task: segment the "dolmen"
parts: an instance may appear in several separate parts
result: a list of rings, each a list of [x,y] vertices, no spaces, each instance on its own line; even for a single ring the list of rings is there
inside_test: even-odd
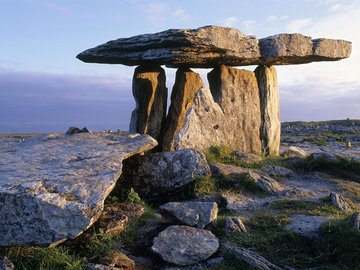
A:
[[[337,61],[350,56],[352,47],[350,41],[319,38],[315,39],[298,33],[290,34],[280,34],[260,39],[254,36],[243,35],[238,29],[215,26],[207,26],[196,29],[172,29],[157,33],[117,39],[87,50],[79,54],[76,58],[89,63],[121,64],[131,66],[136,66],[133,78],[132,90],[136,103],[136,107],[131,116],[129,131],[148,134],[158,141],[162,150],[174,150],[188,148],[206,149],[210,146],[226,145],[235,150],[262,155],[278,155],[280,142],[280,123],[279,92],[275,65],[285,65],[302,64],[321,61]],[[175,83],[171,94],[171,102],[167,114],[167,91],[165,70],[160,66],[177,68]],[[207,75],[209,87],[206,87],[199,74],[191,70],[191,68],[208,68],[212,69]],[[258,65],[254,71],[235,69],[234,66]]]

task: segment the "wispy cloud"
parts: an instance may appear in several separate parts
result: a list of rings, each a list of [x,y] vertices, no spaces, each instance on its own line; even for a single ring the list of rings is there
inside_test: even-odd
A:
[[[227,27],[233,27],[238,23],[239,19],[236,17],[232,16],[230,17],[229,17],[223,20],[222,24]]]
[[[256,24],[257,22],[254,20],[246,20],[241,23],[241,28],[240,30],[245,33],[250,34],[254,33],[255,32]]]
[[[290,32],[301,32],[302,29],[308,26],[312,23],[312,20],[309,18],[301,18],[303,19],[298,19],[290,21],[290,22],[287,26],[287,31]]]
[[[62,4],[59,4],[52,1],[43,1],[42,4],[47,8],[52,11],[56,13],[64,16],[68,16],[72,14],[72,12],[70,8]]]
[[[267,21],[270,22],[282,20],[285,20],[289,18],[289,16],[285,15],[278,17],[280,16],[270,15],[267,17]]]
[[[190,18],[189,14],[187,14],[187,13],[184,9],[180,8],[176,8],[172,13],[173,16],[178,19],[184,21],[189,20]]]

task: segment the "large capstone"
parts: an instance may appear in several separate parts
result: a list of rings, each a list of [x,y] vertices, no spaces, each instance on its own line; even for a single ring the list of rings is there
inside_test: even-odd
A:
[[[238,29],[215,26],[206,26],[195,29],[172,29],[152,34],[147,34],[113,40],[80,53],[77,58],[85,62],[132,65],[166,65],[174,67],[184,66],[193,67],[212,68],[220,64],[231,66],[258,65],[264,64],[269,65],[301,64],[319,61],[335,61],[349,57],[351,50],[351,42],[331,39],[315,39],[299,34],[281,34],[260,39],[254,36],[248,36],[242,33]]]
[[[174,225],[167,228],[154,238],[153,245],[150,249],[161,256],[163,260],[178,265],[190,265],[205,260],[217,251],[219,247],[219,240],[209,231],[186,226],[178,226]]]
[[[130,135],[124,132],[116,133],[85,133],[70,135],[59,134],[28,136],[0,136],[0,246],[26,246],[35,245],[48,246],[79,235],[98,219],[103,209],[105,199],[114,187],[117,180],[121,173],[123,160],[131,156],[151,149],[157,145],[156,141],[147,135]]]
[[[159,140],[161,129],[166,115],[167,97],[166,78],[164,69],[160,67],[155,67],[141,66],[136,68],[134,72],[132,89],[136,104],[136,108],[132,113],[130,123],[129,132],[134,133],[148,134],[157,140]]]

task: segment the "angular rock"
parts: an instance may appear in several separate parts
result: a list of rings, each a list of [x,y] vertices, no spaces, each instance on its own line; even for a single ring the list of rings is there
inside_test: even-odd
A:
[[[154,238],[153,245],[151,250],[161,256],[163,260],[178,265],[190,265],[205,260],[217,251],[219,247],[219,240],[209,231],[186,226],[178,226],[170,226],[159,234],[158,236]]]
[[[233,153],[239,161],[249,164],[261,161],[262,159],[262,157],[261,156],[249,153],[247,153],[239,151],[236,151]]]
[[[86,268],[86,270],[124,270],[124,268],[114,267],[115,266],[110,266],[99,264],[97,264],[89,263]],[[132,269],[130,268],[129,270],[131,269],[132,270],[133,268]]]
[[[327,217],[318,216],[298,215],[293,215],[290,217],[291,223],[285,226],[285,228],[303,236],[310,238],[314,238],[318,236],[320,227],[323,223],[328,221],[331,219]]]
[[[353,215],[352,217],[353,219],[353,228],[358,231],[360,229],[360,225],[359,212],[356,210]]]
[[[11,261],[5,256],[0,256],[0,270],[15,270],[15,267]]]
[[[206,149],[211,146],[215,146],[227,144],[231,149],[257,154],[261,154],[260,130],[260,102],[256,77],[252,71],[240,70],[224,66],[220,66],[211,71],[208,75],[211,92],[205,87],[201,88],[196,94],[193,102],[193,106],[187,111],[184,123],[179,132],[175,135],[174,144],[174,149],[180,149],[188,147],[193,148]]]
[[[145,197],[149,196],[154,197],[168,194],[169,193],[175,193],[180,189],[197,179],[210,175],[210,169],[205,158],[204,154],[199,151],[191,149],[185,149],[172,152],[150,153],[147,155],[138,157],[132,169],[130,164],[124,167],[123,179],[126,186],[133,187],[140,195]]]
[[[275,67],[270,66],[260,65],[255,69],[255,73],[257,80],[259,89],[260,101],[261,119],[260,136],[262,147],[262,151],[263,155],[268,156],[279,156],[280,140],[280,132],[281,127],[280,120],[280,104],[279,93],[276,70]]]
[[[86,133],[90,131],[85,127],[82,129],[75,127],[70,127],[65,134],[67,135],[71,135],[79,133]]]
[[[80,234],[98,219],[103,209],[105,199],[114,187],[122,169],[122,161],[132,155],[150,150],[157,145],[156,141],[147,135],[130,136],[126,132],[118,133],[85,133],[66,136],[59,134],[28,136],[23,138],[7,136],[0,137],[0,229],[0,246],[20,246],[39,245],[44,246],[53,245],[69,238],[74,238]]]
[[[330,162],[334,162],[339,161],[339,157],[336,155],[331,153],[323,152],[315,152],[310,154],[310,157],[315,160],[320,160]]]
[[[297,157],[304,158],[310,155],[304,150],[299,147],[293,146],[291,146],[287,148],[281,153],[281,156],[286,157]]]
[[[239,217],[226,217],[225,224],[225,229],[227,233],[236,232],[247,232],[247,230],[245,226]]]
[[[161,32],[117,39],[87,50],[79,54],[77,58],[85,62],[133,65],[166,65],[174,67],[183,66],[193,67],[212,68],[220,64],[232,66],[255,65],[263,64],[268,65],[301,64],[316,61],[334,61],[349,57],[351,50],[351,42],[342,40],[324,39],[317,39],[313,40],[309,37],[298,34],[280,34],[258,40],[255,36],[246,36],[236,29],[216,26],[206,26],[195,29],[172,29]]]
[[[161,130],[166,116],[167,100],[166,78],[164,69],[159,66],[140,66],[135,69],[133,80],[132,90],[136,103],[136,107],[131,116],[129,131],[131,133],[147,134],[158,140],[159,140]]]
[[[199,228],[203,228],[212,222],[217,218],[218,208],[217,204],[214,202],[196,202],[190,201],[188,202],[169,202],[165,204],[160,206],[160,209],[166,212],[174,217],[181,222],[187,225],[192,226],[196,226]]]
[[[347,212],[351,211],[351,207],[350,206],[341,195],[337,194],[338,193],[331,192],[330,194],[330,198],[331,204],[335,206],[341,210],[345,212]]]
[[[249,249],[243,248],[239,248],[232,244],[228,242],[224,242],[226,243],[222,243],[222,248],[239,260],[246,262],[250,266],[255,269],[264,270],[285,270],[290,268],[284,268],[276,265],[272,263],[265,258],[261,256],[255,252]]]
[[[186,112],[192,107],[195,94],[200,88],[204,86],[201,78],[199,74],[192,71],[188,68],[181,67],[177,70],[176,74],[175,83],[172,91],[171,98],[171,102],[166,120],[163,139],[162,146],[163,151],[169,151],[174,150],[174,137],[175,135],[183,125],[185,118]]]

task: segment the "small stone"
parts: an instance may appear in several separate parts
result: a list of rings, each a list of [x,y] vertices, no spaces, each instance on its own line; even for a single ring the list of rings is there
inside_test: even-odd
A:
[[[91,263],[87,265],[86,270],[124,270],[124,268],[121,268],[110,266],[99,264],[93,264]]]
[[[340,195],[336,193],[332,192],[330,194],[330,199],[332,204],[341,210],[345,212],[347,212],[351,211],[351,207],[349,205],[344,199],[341,195]]]
[[[295,173],[291,170],[284,167],[270,165],[266,165],[262,167],[261,170],[266,173],[270,176],[275,177],[288,177],[294,174]]]
[[[305,151],[299,147],[293,146],[291,146],[287,148],[281,153],[281,156],[286,157],[297,157],[304,158],[310,155]]]
[[[240,218],[238,217],[226,217],[225,224],[225,229],[227,233],[238,232],[247,232],[247,230],[245,226],[242,222]]]
[[[160,206],[160,209],[170,214],[183,223],[190,226],[196,226],[199,228],[203,228],[212,222],[217,218],[218,208],[217,204],[214,202],[196,202],[191,201],[189,202],[170,202]]]
[[[0,256],[0,270],[15,270],[15,267],[11,261],[5,256]]]
[[[239,161],[249,164],[261,161],[262,159],[262,157],[251,153],[247,153],[239,151],[236,151],[233,153]]]
[[[355,211],[353,215],[353,220],[354,224],[353,226],[355,230],[359,230],[360,228],[359,212],[357,211]]]
[[[170,226],[159,234],[158,236],[154,238],[153,245],[151,250],[161,256],[163,260],[178,265],[184,266],[193,264],[207,259],[219,249],[219,240],[209,231],[186,226],[175,226]]]

